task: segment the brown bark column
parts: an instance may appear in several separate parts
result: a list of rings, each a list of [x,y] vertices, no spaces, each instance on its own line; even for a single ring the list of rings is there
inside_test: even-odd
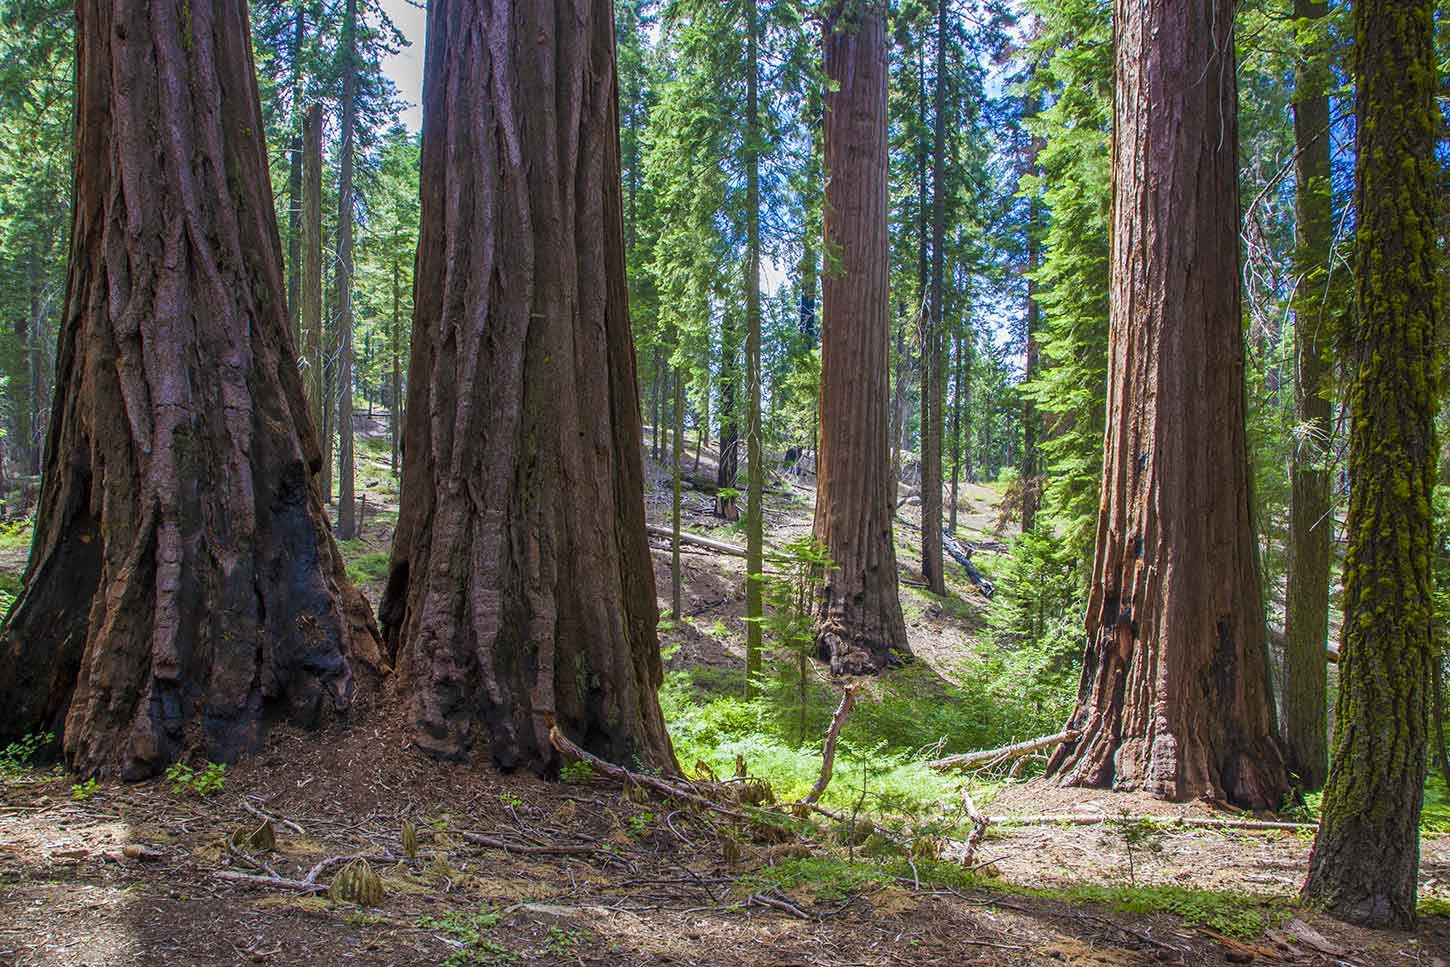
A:
[[[310,727],[347,708],[355,686],[349,657],[379,660],[366,604],[348,584],[312,479],[318,448],[296,364],[245,6],[238,0],[82,0],[77,7],[77,123],[72,254],[58,353],[56,402],[46,447],[45,479],[25,585],[0,642],[0,740],[47,727],[62,734],[67,761],[79,772],[144,778],[185,754],[229,762],[259,743],[264,722],[280,717]]]
[[[1266,632],[1251,522],[1238,261],[1237,144],[1232,5],[1212,0],[1118,0],[1115,7],[1116,83],[1113,151],[1112,284],[1108,419],[1096,553],[1087,612],[1087,638],[1078,707],[1069,723],[1082,737],[1060,748],[1048,767],[1064,784],[1139,789],[1172,801],[1204,796],[1256,808],[1277,807],[1288,787],[1276,734],[1267,668]]]
[[[817,636],[821,654],[836,675],[876,672],[910,654],[897,593],[897,567],[892,534],[894,492],[887,441],[889,341],[887,218],[886,43],[884,15],[870,5],[848,21],[837,8],[824,27],[824,67],[829,83],[826,97],[824,146],[827,175],[824,210],[824,235],[831,262],[823,276],[822,365],[815,535],[837,565],[825,580]]]
[[[655,586],[644,524],[641,417],[625,279],[612,13],[610,0],[591,0],[575,5],[438,0],[429,9],[423,104],[421,227],[403,464],[402,507],[381,614],[420,746],[433,754],[459,758],[481,743],[500,767],[548,770],[557,761],[547,735],[554,722],[574,741],[616,763],[676,769],[655,693],[663,678],[657,639]]]

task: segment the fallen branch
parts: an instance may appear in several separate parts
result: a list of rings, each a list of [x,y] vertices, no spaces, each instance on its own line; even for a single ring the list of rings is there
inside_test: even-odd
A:
[[[585,762],[597,773],[625,785],[633,785],[649,789],[668,797],[690,802],[720,814],[748,823],[759,822],[758,818],[739,810],[713,801],[691,789],[657,777],[636,773],[595,756],[573,743],[554,726],[550,730],[550,740],[557,751],[567,759]]]
[[[693,545],[721,554],[743,558],[747,556],[746,549],[729,543],[687,533],[683,531],[679,534],[681,543]],[[645,527],[649,535],[672,541],[674,537],[672,529],[652,524]],[[786,556],[767,551],[763,555],[763,559],[782,561],[790,559]]]
[[[534,846],[512,844],[498,838],[478,833],[464,832],[461,837],[467,842],[520,855],[602,855],[614,861],[619,861],[619,857],[607,850],[592,846],[583,845]]]
[[[847,687],[828,729],[823,748],[823,760],[820,775],[812,789],[802,802],[806,804],[813,804],[817,802],[826,789],[832,777],[836,746],[841,731],[855,704],[856,696],[854,688]]]
[[[1089,826],[1117,822],[1151,822],[1170,827],[1177,826],[1187,827],[1255,830],[1316,830],[1318,824],[1267,821],[1184,817],[1171,817],[1151,815],[1111,815],[1047,814],[1014,816],[1006,815],[986,817],[989,824],[1003,826],[1032,826],[1065,825]]]
[[[796,918],[809,921],[814,918],[789,901],[781,897],[772,896],[765,892],[758,892],[747,898],[747,904],[757,904],[776,909]]]
[[[970,868],[977,847],[984,836],[990,822],[989,818],[980,812],[974,802],[969,792],[963,790],[963,796],[964,806],[972,823],[972,830],[965,844],[961,865]]]
[[[990,599],[995,592],[995,585],[978,571],[971,562],[971,545],[964,546],[943,527],[942,536],[943,549],[966,570],[969,578],[978,588],[986,598]]]
[[[269,814],[252,805],[246,798],[241,800],[241,804],[245,811],[264,821],[271,821],[275,825],[282,825],[292,830],[300,836],[306,836],[305,830],[298,824],[287,819]]]
[[[925,764],[933,770],[942,771],[970,768],[981,764],[1005,762],[1045,748],[1053,747],[1076,739],[1080,733],[1075,730],[1067,730],[1056,734],[1028,740],[1003,747],[954,755],[929,761]]]
[[[329,886],[310,881],[290,879],[282,877],[239,873],[231,871],[218,871],[213,874],[216,878],[251,886],[258,886],[303,893],[325,893]]]

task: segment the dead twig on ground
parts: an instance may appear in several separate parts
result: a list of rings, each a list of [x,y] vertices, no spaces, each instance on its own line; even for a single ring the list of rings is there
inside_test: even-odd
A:
[[[1075,730],[1066,730],[1056,734],[1027,740],[1002,747],[953,755],[928,761],[926,766],[937,771],[965,769],[984,764],[999,764],[1047,748],[1077,739],[1081,733]]]
[[[855,704],[856,698],[855,688],[847,687],[835,712],[827,732],[823,748],[823,760],[820,775],[812,789],[801,802],[805,804],[813,804],[818,801],[826,789],[832,777],[836,747],[840,733]]]

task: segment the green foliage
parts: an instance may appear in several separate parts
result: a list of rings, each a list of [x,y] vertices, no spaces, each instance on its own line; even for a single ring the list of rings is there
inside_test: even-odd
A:
[[[563,782],[575,784],[588,782],[593,776],[594,772],[592,768],[587,762],[579,761],[572,761],[564,764],[560,769],[560,778]]]
[[[1000,650],[992,659],[994,692],[1004,701],[1030,702],[1043,721],[1064,722],[1075,701],[1084,643],[1082,619],[1085,604],[1082,579],[1077,572],[1082,565],[1075,548],[1046,528],[1018,536],[1007,556],[995,558],[991,576],[997,588],[987,615],[987,639]]]
[[[54,732],[28,734],[0,750],[0,777],[13,778],[37,766],[44,757],[49,754],[56,741]]]
[[[93,777],[72,785],[70,789],[72,800],[79,801],[86,801],[93,797],[99,790],[99,784],[97,779]]]
[[[849,861],[827,856],[788,859],[774,866],[764,868],[742,878],[738,888],[750,893],[772,888],[785,891],[803,888],[817,901],[839,902],[866,889],[878,888],[888,884],[894,879],[886,868],[872,864]]]
[[[1260,936],[1266,929],[1288,916],[1290,910],[1285,904],[1245,894],[1160,885],[1148,886],[1099,886],[1083,885],[1054,892],[1041,892],[1075,903],[1097,903],[1123,913],[1141,916],[1163,913],[1174,914],[1190,925],[1202,925],[1229,936],[1250,939]]]
[[[390,556],[388,552],[369,552],[349,562],[346,569],[349,579],[356,585],[369,584],[381,582],[387,579]]]
[[[1030,5],[1042,22],[1043,34],[1032,44],[1040,64],[1029,86],[1051,100],[1029,123],[1029,129],[1046,140],[1036,159],[1042,175],[1022,181],[1024,190],[1038,192],[1049,215],[1042,266],[1034,273],[1043,320],[1037,333],[1043,365],[1026,389],[1054,429],[1040,444],[1047,478],[1042,510],[1045,519],[1087,565],[1090,561],[1097,516],[1105,417],[1108,332],[1109,251],[1108,238],[1112,49],[1108,7],[1099,0],[1031,0]],[[1091,573],[1085,565],[1079,573],[1084,583]]]
[[[222,791],[225,781],[226,765],[217,763],[209,763],[199,771],[184,762],[177,762],[169,766],[164,776],[171,786],[171,790],[174,795],[180,795],[189,791],[200,797],[206,797]]]
[[[420,929],[440,932],[462,946],[441,963],[440,967],[466,967],[477,965],[509,963],[516,959],[516,955],[501,944],[487,936],[487,932],[498,925],[503,916],[497,909],[485,903],[475,911],[452,910],[438,918],[423,916],[415,922]]]

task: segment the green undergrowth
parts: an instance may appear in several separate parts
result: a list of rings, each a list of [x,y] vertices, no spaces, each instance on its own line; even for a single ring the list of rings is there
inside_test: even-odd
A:
[[[348,577],[355,585],[382,582],[387,576],[390,554],[385,551],[359,551],[352,549],[356,553],[350,553],[350,548],[344,547],[343,551]],[[343,545],[362,545],[359,541],[342,542]]]
[[[1001,701],[987,681],[967,675],[970,685],[956,686],[937,678],[924,663],[913,663],[863,687],[855,709],[841,733],[832,781],[822,801],[826,806],[859,808],[868,812],[923,813],[938,805],[958,802],[961,778],[934,772],[922,764],[931,757],[999,745],[1060,726],[1057,709],[1046,716],[1029,703]],[[679,761],[688,769],[728,777],[737,772],[737,758],[743,760],[750,775],[767,780],[780,801],[798,799],[810,790],[821,769],[821,746],[840,697],[838,692],[814,680],[806,685],[803,704],[799,684],[786,673],[762,682],[758,698],[747,701],[740,694],[739,672],[697,668],[669,673],[660,695]]]
[[[1450,790],[1442,774],[1432,765],[1427,774],[1424,790],[1420,826],[1421,834],[1445,835],[1450,833]],[[1305,793],[1303,804],[1287,810],[1286,816],[1302,822],[1317,823],[1320,817],[1323,792]]]

